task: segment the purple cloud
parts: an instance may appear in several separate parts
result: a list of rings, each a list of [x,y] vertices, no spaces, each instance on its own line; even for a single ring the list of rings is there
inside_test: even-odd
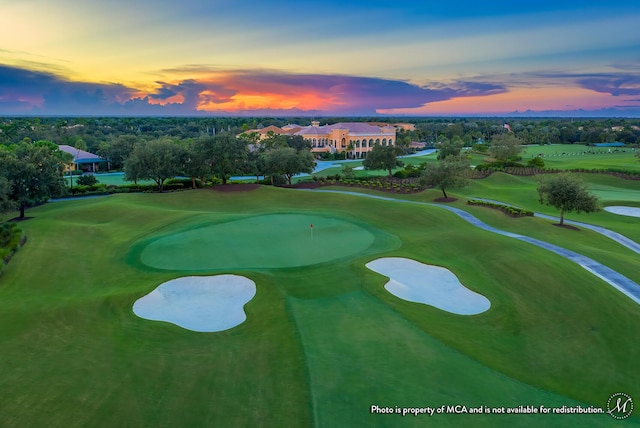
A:
[[[419,107],[429,103],[460,97],[489,95],[507,91],[503,85],[483,82],[460,82],[422,86],[403,81],[368,77],[338,75],[298,74],[259,70],[243,70],[211,72],[196,79],[185,79],[177,82],[157,81],[157,88],[151,93],[141,96],[139,90],[115,83],[97,83],[69,81],[51,72],[35,71],[0,65],[0,114],[124,115],[190,115],[194,114],[301,115],[371,115],[386,109]],[[275,100],[273,106],[243,106],[242,100],[256,98],[269,100],[270,96],[294,107],[280,108]],[[211,111],[201,111],[204,105]]]
[[[526,73],[521,76],[521,78],[527,79],[541,79],[559,82],[564,81],[572,82],[585,89],[601,93],[607,93],[615,96],[640,95],[640,75],[636,67],[626,66],[624,68],[616,67],[621,71],[617,71],[602,73],[578,73],[548,72]]]
[[[614,96],[629,95],[640,95],[640,76],[636,74],[624,76],[615,75],[587,78],[578,80],[578,84],[587,89],[602,93],[608,93]]]
[[[132,97],[136,91],[119,84],[103,83],[72,82],[49,72],[35,71],[0,65],[0,114],[16,114],[27,113],[50,114],[104,114],[110,112],[110,105],[116,105]]]

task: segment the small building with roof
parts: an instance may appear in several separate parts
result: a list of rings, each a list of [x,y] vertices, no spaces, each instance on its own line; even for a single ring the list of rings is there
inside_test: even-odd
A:
[[[67,172],[79,170],[85,172],[95,172],[99,170],[99,166],[107,163],[108,161],[95,154],[67,145],[59,145],[59,149],[72,155],[73,159],[72,163],[65,165],[65,172]]]

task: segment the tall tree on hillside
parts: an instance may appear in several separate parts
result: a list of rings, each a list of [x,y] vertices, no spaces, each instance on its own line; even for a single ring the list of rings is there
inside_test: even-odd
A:
[[[467,183],[467,173],[469,170],[469,164],[466,158],[459,156],[451,156],[434,163],[427,163],[426,167],[422,174],[421,181],[424,185],[437,187],[441,190],[445,199],[449,197],[445,190],[449,188],[464,187]]]
[[[186,155],[186,150],[180,145],[174,142],[163,139],[149,141],[145,143],[138,143],[124,165],[125,173],[125,180],[137,182],[139,180],[153,180],[158,186],[160,192],[164,191],[164,184],[167,179],[172,178],[181,173],[184,163]]]
[[[490,153],[496,160],[503,161],[516,160],[524,149],[522,140],[514,135],[514,134],[510,132],[508,133],[495,134],[491,142]]]
[[[8,201],[2,205],[6,208],[17,206],[20,212],[19,218],[23,219],[25,215],[25,209],[29,204],[42,202],[50,198],[63,195],[66,191],[66,186],[63,177],[64,164],[72,162],[72,156],[60,150],[56,144],[46,141],[40,141],[33,143],[23,142],[0,151],[0,162],[7,181],[4,185],[6,190],[10,190]]]
[[[540,180],[537,189],[540,203],[554,207],[560,210],[560,225],[564,225],[564,214],[568,212],[583,212],[590,213],[598,210],[598,200],[596,196],[588,191],[584,182],[569,173],[563,173],[544,177]]]
[[[387,146],[375,145],[371,151],[366,156],[363,163],[364,168],[368,170],[387,170],[391,178],[393,168],[404,165],[403,163],[396,158],[400,153],[399,147],[393,146]]]

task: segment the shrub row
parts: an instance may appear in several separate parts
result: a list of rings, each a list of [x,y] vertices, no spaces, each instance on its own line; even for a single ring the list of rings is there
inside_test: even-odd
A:
[[[632,180],[640,180],[640,170],[634,170],[614,168],[591,169],[587,168],[575,168],[566,170],[520,166],[495,166],[492,164],[478,164],[474,171],[480,174],[471,178],[484,178],[493,172],[500,171],[511,175],[522,176],[530,176],[534,175],[555,173],[568,172],[600,174],[606,174],[615,176],[620,178]]]
[[[634,170],[615,168],[592,169],[580,168],[571,169],[572,172],[586,173],[607,174],[616,176],[621,178],[628,179],[636,180],[640,179],[640,170]]]
[[[340,178],[336,179],[335,176],[319,177],[314,176],[313,180],[317,182],[331,185],[336,184],[341,185],[375,189],[386,191],[407,193],[418,192],[425,189],[419,183],[417,179],[402,179],[402,180],[378,177],[354,178]]]
[[[17,252],[24,243],[25,239],[22,229],[15,223],[4,222],[6,223],[0,224],[0,275],[3,273],[6,266],[15,252]]]
[[[533,216],[534,212],[515,207],[508,205],[479,200],[468,200],[467,203],[469,205],[474,205],[483,206],[499,210],[508,215],[512,217],[516,217]]]
[[[136,184],[112,185],[108,185],[100,183],[89,185],[77,185],[70,189],[72,195],[94,195],[120,193],[150,192],[154,192],[158,191],[158,186],[155,184]],[[166,181],[163,187],[163,190],[168,191],[174,191],[188,189],[192,189],[192,183],[191,179],[174,178]],[[203,186],[200,180],[196,180],[196,187],[201,188]]]

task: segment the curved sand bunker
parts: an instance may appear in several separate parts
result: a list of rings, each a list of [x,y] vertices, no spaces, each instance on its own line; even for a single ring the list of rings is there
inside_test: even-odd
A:
[[[482,313],[490,308],[490,302],[487,298],[464,287],[453,273],[445,268],[428,265],[407,258],[381,258],[365,264],[367,268],[390,278],[385,287],[389,292],[404,300],[430,305],[449,312],[462,315],[472,315]]]
[[[145,319],[172,323],[186,329],[198,332],[216,332],[233,328],[246,320],[246,315],[243,308],[246,303],[251,300],[256,293],[255,283],[249,279],[238,275],[220,275],[216,276],[192,276],[179,278],[165,282],[149,293],[136,301],[133,306],[133,312],[138,316]]]
[[[620,206],[608,206],[603,208],[604,210],[612,213],[620,215],[636,217],[640,217],[640,208],[636,207]]]

